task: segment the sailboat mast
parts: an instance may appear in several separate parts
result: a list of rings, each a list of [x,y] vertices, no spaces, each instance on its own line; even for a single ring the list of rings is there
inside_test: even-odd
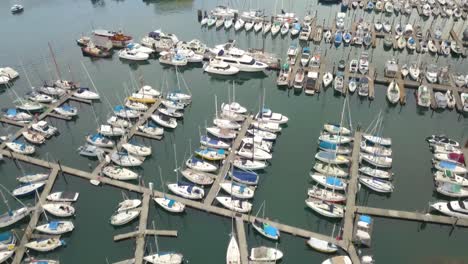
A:
[[[20,63],[26,78],[29,85],[32,90],[32,87],[33,89],[32,84],[30,80],[23,64],[21,60]]]
[[[51,52],[52,57],[56,70],[57,79],[60,80],[61,80],[61,76],[58,65],[56,60],[55,55],[52,49],[50,42],[48,44],[50,52]]]
[[[215,103],[215,118],[218,118],[217,101],[217,97],[218,96],[214,95]]]
[[[162,174],[162,170],[160,166],[158,166],[159,174],[161,182],[163,192],[163,196],[165,196],[165,188],[163,179]]]

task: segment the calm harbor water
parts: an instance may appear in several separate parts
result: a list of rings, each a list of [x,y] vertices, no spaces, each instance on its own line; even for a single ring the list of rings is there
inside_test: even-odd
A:
[[[143,76],[146,83],[160,88],[163,79],[167,77],[170,90],[177,85],[174,69],[162,67],[155,58],[146,63],[129,63],[118,59],[98,60],[83,58],[74,40],[96,28],[123,29],[138,40],[148,32],[160,28],[185,40],[196,38],[211,46],[236,38],[239,48],[257,47],[284,56],[289,45],[298,41],[279,37],[273,39],[269,36],[264,39],[258,34],[201,28],[196,19],[196,9],[211,9],[222,1],[96,1],[50,0],[39,2],[26,0],[24,14],[13,16],[8,12],[12,1],[0,1],[0,24],[5,37],[0,48],[0,66],[12,66],[20,72],[21,77],[12,88],[0,94],[0,107],[10,107],[16,96],[12,91],[21,96],[30,90],[19,62],[24,64],[29,77],[36,86],[55,75],[48,49],[47,41],[53,46],[62,75],[66,78],[75,78],[85,85],[91,85],[81,66],[81,61],[85,64],[100,94],[107,99],[91,106],[75,103],[79,108],[79,118],[70,122],[54,119],[48,120],[60,129],[61,134],[40,147],[34,157],[59,161],[64,165],[91,171],[98,162],[77,155],[76,149],[83,144],[85,134],[94,132],[99,123],[105,122],[111,110],[109,105],[122,104],[131,82],[130,73]],[[242,74],[236,77],[236,100],[255,112],[259,107],[259,98],[265,88],[267,106],[290,117],[290,121],[275,144],[271,165],[261,175],[261,181],[254,200],[254,215],[262,203],[266,200],[266,217],[326,234],[331,234],[334,222],[324,219],[307,209],[305,205],[306,191],[311,185],[308,173],[313,165],[319,133],[324,122],[339,121],[343,99],[334,95],[331,88],[316,96],[295,95],[291,91],[278,89],[275,82],[276,72],[263,74]],[[440,199],[434,192],[431,170],[431,154],[423,138],[434,133],[444,133],[463,143],[468,137],[468,120],[453,111],[434,112],[418,110],[412,90],[407,90],[407,105],[389,106],[385,98],[385,87],[376,85],[376,99],[371,102],[351,95],[350,104],[353,124],[366,127],[381,110],[384,116],[384,135],[393,138],[395,190],[390,196],[375,195],[363,188],[358,194],[358,203],[375,207],[423,211],[427,210],[428,202]],[[109,187],[96,188],[86,181],[69,176],[59,177],[54,190],[80,191],[80,198],[76,206],[78,213],[74,220],[76,230],[65,238],[68,246],[47,255],[58,258],[65,263],[105,263],[106,259],[111,262],[131,257],[134,249],[133,241],[113,242],[112,237],[116,234],[128,232],[136,227],[136,223],[116,229],[107,223],[122,195],[120,190]],[[218,103],[227,101],[231,78],[221,78],[204,74],[200,64],[180,70],[193,95],[193,103],[186,111],[185,117],[176,130],[167,133],[162,141],[139,139],[153,147],[154,154],[138,169],[145,183],[154,182],[157,189],[162,189],[156,167],[161,166],[165,183],[176,181],[173,145],[177,148],[178,167],[198,145],[199,132],[214,116],[214,95],[218,96]],[[457,228],[451,232],[451,227],[432,225],[421,226],[415,223],[384,219],[378,219],[375,225],[371,252],[379,263],[423,263],[433,257],[440,261],[457,259],[468,263],[463,244],[468,243],[467,230]],[[157,228],[179,230],[179,238],[159,238],[159,249],[181,251],[191,263],[220,263],[224,261],[232,220],[189,209],[183,216],[169,215],[152,205],[150,215]],[[308,249],[304,240],[283,234],[278,247],[286,253],[282,263],[320,263],[326,256]],[[295,11],[302,18],[308,8],[318,11],[318,20],[330,24],[339,7],[319,5],[314,1],[285,1],[284,7]],[[0,163],[1,184],[11,191],[16,185],[16,177],[24,173],[36,172],[41,169],[21,163],[18,167],[10,161]],[[374,64],[380,73],[386,60],[394,57],[405,63],[418,60],[418,55],[405,52],[384,52],[380,41],[377,49],[371,51]],[[320,47],[329,66],[341,59],[359,56],[361,49],[310,45],[314,49]],[[450,66],[454,72],[467,72],[468,64],[461,58],[442,58],[426,55],[420,60]],[[274,244],[260,237],[249,227],[248,236],[249,247]],[[432,20],[424,21],[414,14],[409,18],[389,17],[388,20],[418,22],[427,30]],[[274,10],[274,1],[258,1],[258,6],[266,8],[268,14]],[[347,14],[349,19],[363,16],[370,22],[374,14],[359,12]],[[0,125],[0,135],[12,133],[18,128]],[[249,1],[234,1],[235,8],[249,9]],[[439,20],[432,25],[450,27],[450,23]],[[23,223],[17,226],[18,233],[25,227]],[[251,1],[251,8],[257,8],[257,1]],[[148,242],[154,250],[154,241],[149,238]],[[12,198],[9,206],[17,205]],[[69,64],[73,75],[68,71]]]

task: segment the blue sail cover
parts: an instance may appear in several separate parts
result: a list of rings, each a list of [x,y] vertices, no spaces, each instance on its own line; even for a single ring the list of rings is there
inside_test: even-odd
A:
[[[12,233],[10,231],[6,232],[0,233],[0,243],[9,243],[7,242],[11,241],[12,237]]]
[[[252,172],[245,171],[239,170],[234,169],[232,172],[232,177],[237,180],[241,182],[249,183],[252,184],[256,184],[258,181],[259,176],[256,173]]]
[[[124,109],[124,107],[120,105],[118,105],[114,107],[114,111],[117,112],[119,112]]]
[[[65,105],[61,107],[63,108],[62,109],[69,112],[73,111],[75,108],[69,105]]]
[[[59,226],[59,222],[55,221],[53,221],[49,223],[48,226],[49,228],[53,230],[57,230],[58,226]]]
[[[438,164],[443,168],[450,169],[450,170],[455,169],[456,165],[457,164],[450,162],[446,161],[442,161]]]
[[[15,116],[17,114],[17,110],[13,108],[11,108],[7,110],[6,114],[8,115]]]
[[[327,150],[336,150],[337,148],[337,144],[324,141],[320,141],[319,146],[319,148]]]
[[[337,186],[342,186],[343,184],[343,182],[339,179],[335,177],[327,177],[326,179],[326,183],[330,185]]]
[[[101,138],[103,137],[98,133],[91,136],[91,141],[95,142],[96,141]]]
[[[264,224],[263,229],[267,235],[272,236],[277,236],[278,234],[278,229],[270,225],[266,224]]]
[[[327,152],[321,151],[317,154],[320,157],[328,160],[332,160],[336,159],[336,153],[331,152]]]
[[[370,224],[372,219],[371,218],[370,216],[366,215],[362,215],[359,217],[359,221],[360,221]]]

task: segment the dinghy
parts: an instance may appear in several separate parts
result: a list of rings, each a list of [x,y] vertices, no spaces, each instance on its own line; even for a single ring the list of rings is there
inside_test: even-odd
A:
[[[317,238],[312,237],[311,236],[307,242],[307,243],[310,247],[320,252],[325,253],[334,253],[338,251],[338,247],[334,244]]]
[[[40,133],[46,137],[48,138],[58,133],[58,129],[55,127],[48,124],[47,121],[45,121],[41,120],[41,121],[32,124],[31,127],[34,130]]]
[[[256,120],[259,121],[271,122],[275,123],[284,124],[288,122],[289,118],[279,113],[275,113],[271,111],[273,110],[267,108],[263,108],[261,112],[258,113],[255,117]]]
[[[174,118],[164,115],[159,114],[157,115],[151,115],[151,119],[158,124],[166,128],[168,128],[175,129],[177,126],[177,120]]]
[[[348,143],[352,141],[352,139],[351,137],[338,135],[322,133],[319,138],[319,141],[322,141],[334,144],[344,144]]]
[[[315,156],[316,159],[326,163],[333,164],[348,164],[350,161],[350,159],[345,156],[336,154],[336,153],[324,151],[319,151]]]
[[[330,202],[335,203],[345,202],[347,198],[346,195],[341,193],[330,190],[320,188],[317,186],[312,186],[312,188],[309,188],[307,192],[308,196],[314,198],[319,199]]]
[[[463,186],[463,187],[467,187],[468,185],[468,179],[465,178],[456,174],[455,174],[448,170],[444,170],[446,171],[436,171],[434,174],[434,180],[438,182],[446,182]]]
[[[217,170],[218,168],[217,166],[210,163],[194,157],[192,157],[185,162],[186,166],[192,169],[204,172],[213,172]]]
[[[432,144],[443,145],[449,145],[455,147],[459,147],[460,143],[456,141],[451,139],[444,135],[434,135],[427,137],[426,140],[429,144],[434,145]]]
[[[141,211],[139,210],[133,209],[135,210],[130,210],[118,212],[115,213],[111,216],[110,221],[111,225],[116,226],[121,226],[126,224],[139,217]]]
[[[434,153],[442,153],[447,154],[451,153],[462,154],[462,152],[460,149],[460,148],[445,144],[439,145],[435,144],[437,145],[431,145],[430,147]]]
[[[394,175],[391,172],[365,166],[359,166],[359,172],[360,172],[369,176],[371,176],[377,178],[385,179],[389,179]]]
[[[393,184],[391,182],[381,179],[370,177],[360,175],[358,179],[360,183],[361,183],[365,186],[377,192],[382,193],[388,193],[393,192],[394,188]]]
[[[231,237],[227,250],[226,255],[226,264],[241,264],[241,260],[240,251],[237,241],[233,233],[232,232]]]
[[[75,92],[74,91],[73,96],[78,98],[90,100],[99,100],[100,98],[99,94],[96,93],[89,90],[89,88],[80,88]]]
[[[456,174],[464,174],[468,173],[468,171],[464,166],[460,166],[460,165],[454,162],[446,161],[437,161],[434,163],[434,167],[438,170],[439,170],[443,171],[448,170]]]
[[[9,211],[0,215],[0,228],[4,228],[12,225],[18,222],[30,214],[30,212],[27,207],[23,207],[15,210],[7,210]]]
[[[283,253],[279,250],[274,248],[266,247],[263,246],[261,247],[252,248],[251,250],[250,257],[249,255],[250,260],[260,262],[270,262],[274,261],[275,262],[279,260],[283,257]]]
[[[38,226],[34,229],[42,233],[53,235],[59,235],[73,231],[74,227],[73,223],[70,221],[52,221],[48,223]]]
[[[34,131],[28,129],[22,132],[22,136],[26,139],[25,140],[33,144],[38,144],[36,145],[44,144],[46,140],[44,136],[38,132]]]
[[[232,196],[241,199],[249,199],[253,198],[255,190],[255,188],[234,182],[222,182],[224,183],[220,183],[220,187],[226,192]]]
[[[343,180],[334,176],[327,176],[310,172],[309,174],[312,179],[316,182],[325,187],[328,188],[336,190],[345,190],[347,186],[347,183]]]
[[[232,139],[236,137],[237,136],[236,132],[233,131],[228,129],[225,129],[217,127],[210,127],[206,128],[206,130],[207,132],[219,138],[224,139]]]
[[[468,219],[468,201],[462,201],[456,200],[458,201],[451,201],[447,202],[447,201],[436,202],[432,204],[430,204],[430,207],[446,215],[457,218],[464,219]]]
[[[192,183],[200,185],[209,185],[213,184],[214,180],[216,177],[216,175],[202,172],[187,168],[181,171],[181,174]]]
[[[313,168],[313,169],[321,174],[328,176],[345,177],[346,177],[349,175],[347,171],[346,171],[340,167],[339,166],[326,163],[316,162]]]
[[[111,140],[98,133],[96,134],[87,136],[86,139],[87,142],[98,147],[112,148],[115,144],[114,141]]]
[[[237,157],[233,160],[232,164],[233,166],[242,170],[250,170],[252,171],[257,170],[261,170],[267,167],[268,165],[266,161],[255,160],[242,158],[241,157]]]
[[[18,197],[25,196],[33,194],[41,189],[45,186],[45,182],[36,182],[34,183],[30,183],[22,185],[21,185],[13,190],[12,193],[15,197]]]
[[[44,181],[49,177],[49,174],[39,173],[35,174],[25,175],[16,179],[21,183],[30,183]]]
[[[138,156],[144,157],[148,156],[152,154],[152,150],[151,147],[148,147],[140,144],[132,143],[126,143],[122,144],[122,148],[123,148],[130,154]]]
[[[373,165],[378,167],[389,168],[392,166],[392,158],[384,156],[377,156],[370,154],[361,152],[360,154],[360,158],[361,162],[363,160]]]
[[[16,141],[12,141],[14,142],[6,142],[5,145],[8,149],[16,153],[27,155],[33,154],[35,151],[35,147],[30,145],[25,145],[27,144]]]
[[[247,171],[235,169],[234,169],[230,171],[229,172],[229,176],[234,180],[237,182],[248,185],[257,185],[257,184],[259,180],[259,175],[254,172]]]
[[[180,213],[184,211],[185,207],[185,205],[181,203],[171,199],[164,197],[162,198],[154,198],[154,201],[164,209],[169,212],[176,213]]]
[[[79,193],[77,192],[55,192],[53,193],[52,193],[47,196],[47,200],[55,202],[76,202],[79,196]]]
[[[144,159],[145,158],[140,157],[136,157],[126,152],[115,152],[111,154],[111,160],[116,164],[120,166],[126,167],[130,167],[139,166],[143,163]]]
[[[57,217],[69,217],[74,215],[75,213],[75,208],[72,206],[66,203],[47,203],[42,206],[42,207],[46,212]]]
[[[142,201],[139,199],[128,199],[119,203],[118,206],[117,212],[120,212],[137,208],[138,207],[142,204]]]
[[[181,264],[183,261],[183,255],[178,253],[170,252],[158,252],[158,253],[150,255],[143,257],[143,260],[147,262],[147,263],[158,264]]]
[[[246,213],[250,212],[252,208],[252,204],[244,200],[241,200],[237,198],[233,198],[226,196],[219,196],[215,198],[217,199],[216,200],[226,208],[232,211],[240,213]]]
[[[117,166],[110,165],[103,168],[102,173],[106,176],[113,179],[120,180],[135,180],[139,178],[138,174],[128,169]]]
[[[362,141],[360,147],[361,151],[371,154],[375,156],[390,156],[392,155],[392,151],[391,148],[383,147],[385,146],[375,145],[371,145],[366,142],[367,141]]]
[[[204,195],[205,194],[203,189],[199,187],[192,184],[182,182],[178,182],[178,183],[169,184],[167,185],[168,189],[177,195],[187,199],[191,199],[196,200],[203,199]]]
[[[207,136],[201,136],[200,139],[200,143],[205,146],[219,149],[226,149],[230,148],[230,145],[227,143],[221,140]]]
[[[27,248],[37,251],[42,252],[46,252],[51,251],[65,244],[63,241],[57,238],[49,238],[45,239],[40,239],[29,242],[24,245]]]
[[[164,133],[164,129],[160,127],[158,127],[155,123],[151,122],[147,122],[146,124],[138,127],[139,130],[146,134],[153,136],[162,136]]]
[[[280,233],[279,229],[267,223],[260,221],[262,220],[255,219],[253,223],[252,222],[252,227],[262,235],[267,238],[274,240],[278,240],[280,237]]]
[[[343,218],[344,216],[344,206],[327,202],[324,201],[319,199],[313,198],[307,198],[309,199],[305,200],[307,206],[316,212],[326,217],[333,218]]]

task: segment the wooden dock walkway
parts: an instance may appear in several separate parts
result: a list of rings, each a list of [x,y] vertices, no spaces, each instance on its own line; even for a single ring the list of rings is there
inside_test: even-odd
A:
[[[39,220],[40,216],[43,211],[42,210],[41,205],[45,203],[47,197],[51,191],[59,172],[59,166],[55,164],[52,169],[52,170],[42,191],[40,195],[39,200],[36,206],[35,210],[33,210],[28,226],[27,226],[19,244],[16,249],[12,264],[20,264],[26,251],[26,247],[24,245],[29,242],[29,240],[33,237],[33,233],[36,227]]]
[[[178,232],[174,230],[147,230],[141,231],[137,231],[130,232],[128,233],[115,235],[113,238],[114,241],[120,241],[129,239],[134,238],[140,236],[151,236],[149,235],[156,236],[157,236],[178,237]]]
[[[468,220],[464,219],[459,219],[452,217],[443,216],[426,213],[426,214],[414,212],[396,210],[376,208],[360,206],[356,206],[356,213],[371,215],[381,217],[400,219],[405,220],[422,222],[429,223],[439,224],[454,225],[464,227],[468,227]]]
[[[142,206],[142,210],[140,214],[140,219],[138,229],[138,231],[142,232],[146,231],[147,227],[148,218],[149,210],[150,194],[146,193],[144,195],[143,193]],[[136,237],[135,259],[135,264],[143,264],[143,260],[145,249],[145,237],[144,233],[140,233],[140,235]]]
[[[223,165],[220,169],[216,178],[207,195],[204,200],[204,204],[212,205],[212,204],[220,189],[220,184],[225,178],[231,166],[232,161],[235,157],[236,153],[242,142],[242,140],[245,136],[248,129],[253,120],[253,116],[248,116],[244,122],[235,140],[234,141],[228,156],[224,161]]]
[[[240,218],[236,217],[235,222],[236,222],[237,238],[240,250],[241,260],[242,264],[246,263],[247,264],[248,262],[248,247],[247,243],[246,234],[244,226],[244,221]]]
[[[346,245],[346,249],[354,248],[354,245],[352,244],[353,232],[353,227],[355,214],[356,194],[358,190],[358,181],[359,157],[361,141],[361,131],[355,131],[353,145],[353,150],[351,159],[350,178],[348,182],[347,191],[346,209],[344,219],[344,223],[343,240]],[[355,248],[353,249],[354,253],[349,251],[350,256],[353,263],[360,263],[359,257],[357,256]]]

